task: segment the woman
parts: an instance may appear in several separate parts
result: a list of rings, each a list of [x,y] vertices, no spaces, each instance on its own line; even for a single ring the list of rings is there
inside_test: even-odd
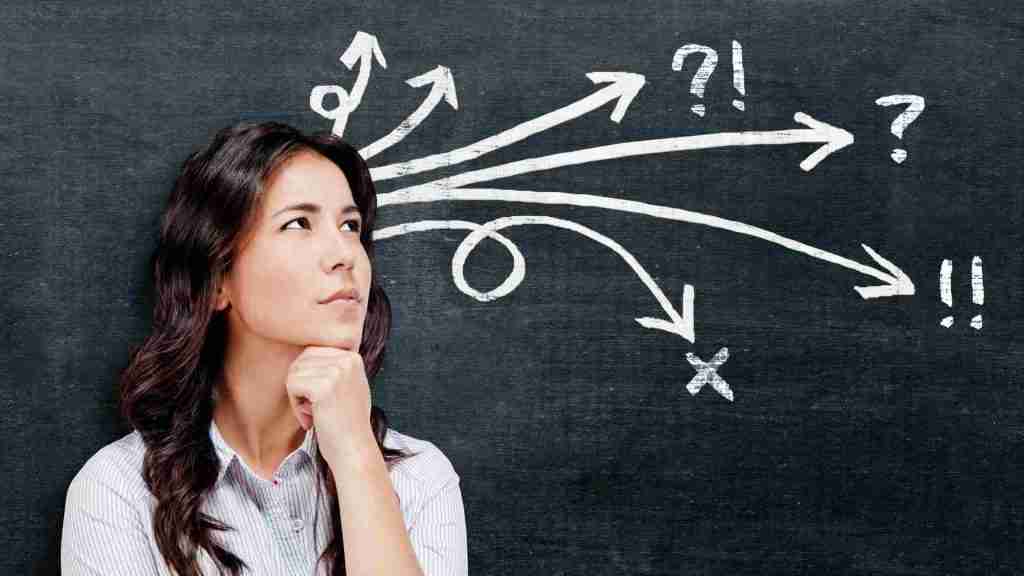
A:
[[[467,574],[466,528],[458,473],[436,445],[389,429],[384,412],[371,404],[368,382],[380,368],[390,325],[390,306],[372,267],[376,194],[366,165],[354,148],[330,134],[307,136],[288,125],[270,122],[225,128],[183,164],[163,215],[158,244],[152,260],[156,297],[152,334],[135,350],[121,377],[121,410],[135,431],[101,449],[84,464],[68,488],[61,544],[62,574],[198,575],[203,574],[307,574]]]

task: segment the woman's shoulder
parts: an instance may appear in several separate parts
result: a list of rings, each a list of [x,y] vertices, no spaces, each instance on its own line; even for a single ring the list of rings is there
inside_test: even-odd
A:
[[[103,446],[94,452],[77,471],[69,486],[69,498],[96,492],[98,490],[115,493],[130,500],[147,494],[142,474],[142,463],[145,451],[141,436],[136,430]]]
[[[401,432],[389,427],[384,438],[384,446],[390,448],[397,448],[413,455],[398,462],[392,466],[392,475],[399,475],[407,478],[418,486],[420,490],[431,492],[438,490],[451,482],[459,482],[459,476],[452,462],[442,450],[433,442]]]

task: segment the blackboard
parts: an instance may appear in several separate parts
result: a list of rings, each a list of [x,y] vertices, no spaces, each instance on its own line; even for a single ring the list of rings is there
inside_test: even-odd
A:
[[[435,442],[462,476],[472,574],[1004,574],[1024,572],[1024,402],[1022,337],[1022,8],[1015,2],[609,2],[288,3],[10,2],[0,5],[0,168],[3,190],[3,461],[6,479],[2,505],[3,574],[56,573],[64,493],[73,474],[97,448],[128,432],[116,413],[116,376],[150,325],[148,262],[160,210],[180,162],[224,125],[276,119],[309,131],[334,130],[362,149],[374,169],[381,205],[376,259],[395,313],[387,360],[372,389],[395,429]]]

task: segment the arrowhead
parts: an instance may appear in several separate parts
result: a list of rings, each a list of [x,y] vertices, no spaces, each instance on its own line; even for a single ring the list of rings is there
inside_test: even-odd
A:
[[[797,112],[794,116],[795,121],[812,129],[824,144],[801,162],[800,167],[805,171],[810,171],[820,162],[833,153],[854,143],[854,137],[850,132],[821,121],[817,120],[802,112]]]
[[[423,74],[407,80],[406,83],[413,87],[418,87],[430,84],[437,86],[443,90],[443,97],[454,109],[458,110],[458,101],[454,81],[449,68],[440,65],[435,68]]]
[[[377,60],[381,67],[386,68],[386,62],[381,51],[376,37],[362,31],[358,31],[349,46],[343,54],[340,59],[349,69],[352,69],[356,62],[363,56],[369,57],[371,53]]]
[[[694,344],[694,337],[691,330],[689,332],[685,324],[677,322],[671,322],[663,319],[648,317],[634,319],[642,326],[651,329],[656,329],[678,335]]]
[[[672,321],[652,317],[634,318],[638,323],[646,328],[662,330],[682,337],[692,344],[695,340],[693,305],[695,297],[695,291],[693,286],[689,284],[684,284],[684,290],[681,313],[675,310],[665,301],[664,307]]]
[[[612,121],[619,123],[629,105],[644,85],[646,81],[643,75],[633,73],[617,72],[591,72],[586,75],[595,84],[607,82],[614,83],[606,88],[614,93],[618,91],[618,101],[610,117]]]
[[[875,261],[889,272],[887,283],[883,285],[873,286],[855,286],[855,290],[865,299],[893,296],[910,295],[915,294],[915,286],[909,277],[898,267],[891,262],[885,259],[867,245],[861,245]]]

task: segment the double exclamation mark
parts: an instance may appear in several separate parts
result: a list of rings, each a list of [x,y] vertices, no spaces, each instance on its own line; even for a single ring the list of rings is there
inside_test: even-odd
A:
[[[976,256],[972,259],[971,271],[972,302],[977,305],[984,305],[984,292],[982,262],[980,257]],[[944,258],[940,267],[940,296],[942,300],[948,307],[952,307],[953,303],[951,280],[952,274],[952,261]],[[982,329],[982,314],[977,314],[971,320],[970,325],[977,330]],[[943,327],[950,328],[954,323],[954,316],[947,316],[939,322]]]

